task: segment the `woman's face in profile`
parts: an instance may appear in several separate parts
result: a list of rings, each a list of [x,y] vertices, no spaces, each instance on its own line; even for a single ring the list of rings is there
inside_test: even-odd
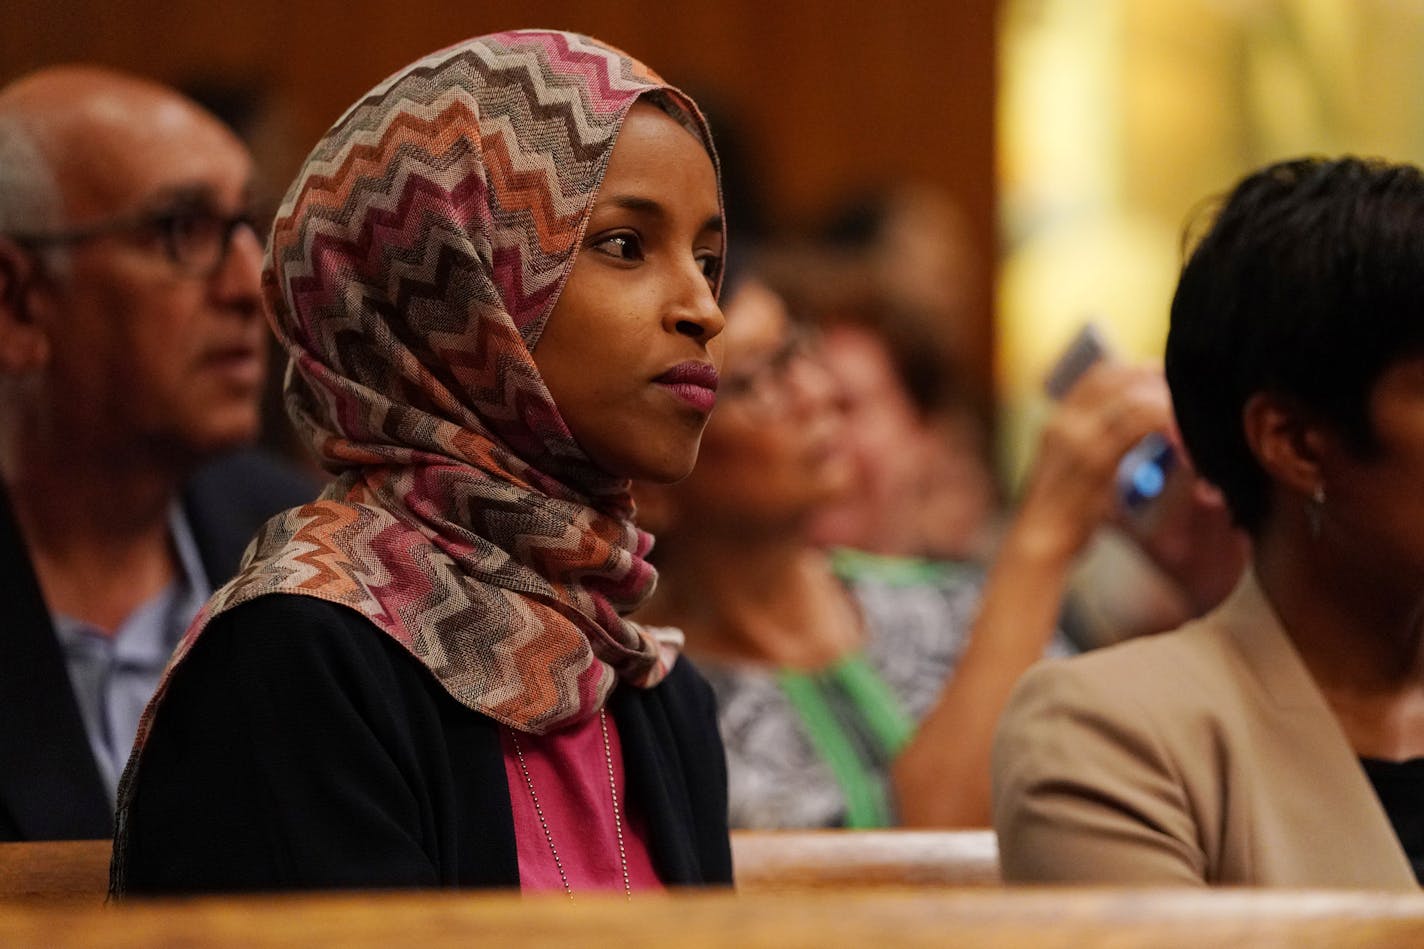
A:
[[[820,524],[833,542],[876,549],[879,539],[906,531],[906,518],[917,522],[921,514],[914,510],[934,439],[901,382],[886,345],[872,333],[854,326],[835,326],[826,331],[822,349],[824,363],[837,383],[845,420],[845,444],[855,470],[855,487]]]
[[[532,355],[565,422],[592,461],[610,474],[661,483],[685,477],[696,459],[699,441],[716,398],[723,318],[713,292],[723,257],[723,236],[716,174],[708,153],[692,134],[654,105],[640,102],[632,107],[617,138],[570,275]]]
[[[795,329],[782,299],[760,282],[748,280],[727,303],[726,369],[718,408],[704,436],[701,455],[693,474],[674,489],[685,517],[701,516],[774,522],[810,513],[841,495],[850,486],[851,468],[842,437],[842,423],[833,379],[809,349],[806,339]]]

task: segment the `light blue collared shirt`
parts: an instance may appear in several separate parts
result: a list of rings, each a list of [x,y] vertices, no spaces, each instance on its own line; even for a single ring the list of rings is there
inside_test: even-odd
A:
[[[169,513],[170,535],[178,557],[179,574],[170,584],[127,616],[112,637],[85,621],[54,614],[53,622],[96,763],[113,805],[119,781],[133,745],[141,716],[179,639],[211,592],[190,526],[179,504],[175,502]]]

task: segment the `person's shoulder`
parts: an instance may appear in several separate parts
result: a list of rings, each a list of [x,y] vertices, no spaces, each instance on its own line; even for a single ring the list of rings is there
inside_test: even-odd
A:
[[[1195,665],[1210,661],[1220,653],[1221,630],[1215,624],[1204,621],[1193,621],[1174,630],[1141,636],[1085,652],[1072,657],[1045,664],[1075,671],[1084,675],[1114,675],[1129,669],[1152,670],[1175,667],[1184,662]]]
[[[306,504],[317,496],[319,488],[315,478],[268,453],[253,449],[231,454],[211,462],[193,474],[185,484],[182,495],[183,508],[210,582],[216,587],[237,572],[244,550],[260,526],[279,512]]]
[[[978,586],[982,584],[984,572],[981,565],[966,561],[954,561],[913,556],[881,554],[846,548],[837,548],[829,553],[831,568],[842,581],[850,585],[881,586],[904,589],[946,588],[956,590],[965,586]]]
[[[252,448],[223,455],[209,462],[197,470],[186,483],[185,494],[197,500],[205,500],[212,497],[221,498],[224,504],[263,509],[264,517],[281,510],[307,503],[315,497],[320,485],[312,474],[265,450]]]
[[[684,654],[679,654],[672,667],[657,688],[665,695],[673,699],[694,700],[700,704],[715,701],[712,687],[701,669]]]
[[[712,687],[695,664],[684,655],[679,654],[665,676],[652,688],[619,690],[628,692],[620,701],[635,701],[647,708],[660,707],[660,714],[676,728],[701,730],[707,727],[715,729],[718,699]]]
[[[240,627],[257,635],[296,625],[309,635],[348,635],[355,630],[380,630],[368,618],[350,607],[321,598],[293,592],[273,592],[254,597],[225,610],[211,621],[210,628]]]
[[[714,693],[721,698],[747,691],[779,690],[776,669],[764,663],[749,659],[738,659],[701,653],[694,658],[684,653],[677,659],[677,665],[687,664],[690,670],[683,675],[706,682]]]
[[[1235,681],[1233,650],[1223,628],[1208,620],[1197,620],[1173,631],[1141,637],[1067,658],[1043,660],[1021,678],[1010,705],[1017,707],[1032,705],[1095,710],[1127,716],[1150,714],[1153,718],[1185,720],[1217,713]]]
[[[432,736],[445,727],[447,712],[462,718],[471,714],[442,688],[432,672],[397,640],[359,612],[346,606],[300,594],[266,593],[214,615],[172,672],[170,704],[175,700],[187,710],[232,705],[229,714],[259,720],[277,709],[293,715],[320,715],[329,720],[355,714],[382,731],[389,743],[408,743],[420,728]]]
[[[372,676],[382,669],[400,670],[416,662],[399,644],[361,613],[343,605],[299,593],[267,593],[232,607],[213,618],[201,635],[204,651],[237,668],[246,668],[256,674],[271,675],[273,670],[340,668],[358,673],[361,678]]]

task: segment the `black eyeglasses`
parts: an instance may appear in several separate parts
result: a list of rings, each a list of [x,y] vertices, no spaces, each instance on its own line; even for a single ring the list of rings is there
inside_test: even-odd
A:
[[[245,211],[233,216],[221,215],[209,208],[194,206],[143,212],[119,217],[67,231],[33,234],[9,235],[19,244],[33,248],[79,244],[100,237],[118,234],[149,234],[159,239],[168,258],[179,270],[194,276],[208,276],[217,270],[225,260],[234,235],[239,228],[247,227],[261,240],[261,224],[255,214]]]
[[[773,353],[749,367],[726,372],[718,389],[719,402],[745,404],[748,409],[759,414],[770,414],[785,404],[793,366],[802,359],[813,358],[817,341],[813,332],[793,324],[781,344]]]

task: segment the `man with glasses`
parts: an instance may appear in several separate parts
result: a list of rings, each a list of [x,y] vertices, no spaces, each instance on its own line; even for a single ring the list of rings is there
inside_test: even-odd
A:
[[[312,497],[307,481],[252,454],[228,456],[256,439],[268,344],[260,297],[261,240],[252,220],[252,162],[244,146],[217,119],[166,87],[105,70],[68,66],[34,73],[0,90],[0,840],[108,837],[114,794],[140,715],[177,639],[215,586],[235,571],[241,550],[264,517]]]

